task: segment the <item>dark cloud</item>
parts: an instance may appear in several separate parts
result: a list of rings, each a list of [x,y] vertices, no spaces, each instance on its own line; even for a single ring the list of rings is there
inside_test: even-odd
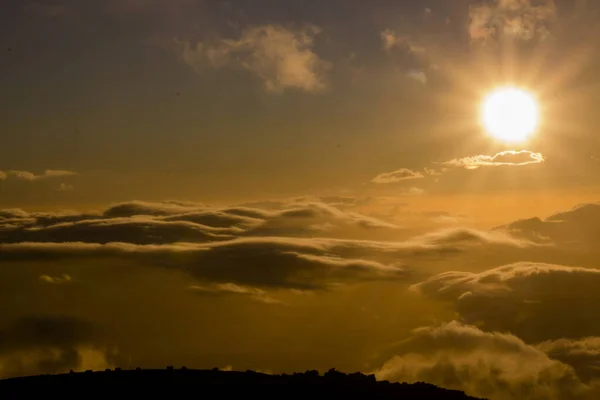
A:
[[[544,219],[534,218],[519,220],[504,226],[499,227],[496,229],[506,231],[517,236],[524,237],[540,242],[551,242],[564,249],[584,251],[591,255],[596,254],[599,243],[600,233],[600,203],[586,203],[578,206],[570,210],[554,214]]]
[[[234,239],[215,242],[195,243],[175,243],[159,245],[142,245],[130,243],[84,243],[80,242],[60,243],[26,243],[0,244],[0,261],[55,261],[67,259],[90,260],[105,258],[117,258],[122,260],[186,271],[200,280],[263,287],[278,287],[304,289],[325,288],[338,283],[360,282],[376,280],[405,279],[407,271],[401,266],[401,260],[426,255],[434,256],[456,254],[481,246],[523,248],[534,245],[530,241],[516,239],[501,232],[487,232],[461,228],[445,230],[399,242],[313,238],[264,237]]]
[[[521,262],[492,269],[480,273],[458,272],[445,272],[413,287],[417,291],[431,298],[452,302],[464,322],[471,324],[476,324],[489,330],[508,331],[530,342],[535,342],[565,338],[576,338],[596,335],[600,330],[600,324],[597,318],[596,304],[600,301],[600,270],[595,269],[536,263]]]
[[[101,343],[99,330],[92,324],[87,321],[67,316],[59,316],[36,315],[21,318],[0,330],[0,377],[22,376],[37,373],[57,373],[66,372],[70,369],[82,370],[91,367],[99,368],[112,366],[109,360],[112,356],[109,351],[97,344]]]
[[[587,382],[600,379],[600,337],[587,337],[580,339],[560,339],[553,341],[546,341],[536,346],[539,349],[545,352],[551,358],[572,366],[580,378],[582,380]]]
[[[596,385],[589,385],[581,381],[570,366],[551,358],[543,351],[527,344],[517,337],[509,334],[494,332],[485,332],[475,327],[452,322],[436,326],[416,329],[412,336],[398,345],[395,350],[396,356],[388,360],[376,373],[379,379],[414,382],[421,381],[431,382],[449,388],[464,390],[470,395],[501,400],[591,399],[600,394]]]
[[[0,210],[0,242],[8,243],[29,242],[90,242],[97,243],[120,242],[142,244],[155,244],[181,242],[198,242],[230,239],[237,236],[312,236],[321,232],[336,235],[364,230],[398,230],[398,226],[373,217],[350,211],[344,211],[322,201],[298,201],[282,202],[277,208],[265,209],[246,207],[232,207],[218,208],[192,203],[164,202],[160,203],[132,202],[115,205],[103,212],[79,214],[75,212],[49,213],[30,213],[20,210]]]

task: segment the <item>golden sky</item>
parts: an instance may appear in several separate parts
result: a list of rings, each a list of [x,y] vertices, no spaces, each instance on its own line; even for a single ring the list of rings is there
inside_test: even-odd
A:
[[[384,379],[429,382],[496,399],[514,399],[514,393],[529,393],[524,399],[585,399],[600,396],[600,376],[596,369],[600,345],[596,297],[600,290],[600,210],[599,73],[600,3],[583,0],[286,0],[104,0],[3,0],[0,25],[0,377],[89,368],[183,365],[200,368],[226,367],[276,372],[312,369],[374,372]]]

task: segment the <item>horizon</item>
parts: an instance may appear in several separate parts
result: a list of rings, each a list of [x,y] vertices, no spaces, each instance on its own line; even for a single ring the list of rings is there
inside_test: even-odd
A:
[[[0,379],[80,370],[185,365],[191,369],[223,368],[283,373],[312,370],[359,371],[392,382],[424,382],[491,400],[582,400],[600,397],[600,326],[596,310],[600,297],[600,122],[596,107],[600,93],[600,3],[583,0],[136,0],[3,0],[0,15],[0,344]]]

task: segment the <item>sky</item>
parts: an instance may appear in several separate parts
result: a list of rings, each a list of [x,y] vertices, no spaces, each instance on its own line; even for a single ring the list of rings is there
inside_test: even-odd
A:
[[[598,103],[600,99],[600,4],[590,0],[234,0],[0,0],[0,377],[117,366],[255,369],[274,373],[312,369],[372,372],[382,379],[429,382],[491,399],[592,399],[600,396],[600,326],[595,315],[600,287],[600,151]],[[489,93],[508,84],[522,89],[536,98],[540,121],[527,141],[507,142],[492,136],[481,120],[482,101]]]

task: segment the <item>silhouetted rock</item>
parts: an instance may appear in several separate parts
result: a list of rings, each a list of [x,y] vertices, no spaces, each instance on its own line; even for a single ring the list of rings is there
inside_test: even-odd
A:
[[[430,384],[419,382],[414,384],[400,383],[391,383],[387,381],[377,381],[374,375],[366,375],[359,373],[346,374],[333,369],[321,376],[318,371],[308,371],[301,373],[273,375],[250,371],[243,372],[223,371],[218,369],[206,370],[176,369],[169,367],[165,370],[121,370],[117,368],[113,371],[93,372],[89,370],[83,373],[74,373],[15,378],[0,380],[0,393],[6,394],[15,393],[21,396],[30,388],[35,389],[39,384],[55,387],[69,385],[84,389],[92,389],[102,385],[115,384],[134,386],[138,394],[147,387],[150,392],[155,384],[176,384],[221,385],[221,397],[229,398],[226,393],[235,385],[244,385],[244,396],[265,394],[273,390],[283,397],[300,393],[320,398],[369,399],[425,399],[448,400],[478,400],[459,391],[443,389]]]

